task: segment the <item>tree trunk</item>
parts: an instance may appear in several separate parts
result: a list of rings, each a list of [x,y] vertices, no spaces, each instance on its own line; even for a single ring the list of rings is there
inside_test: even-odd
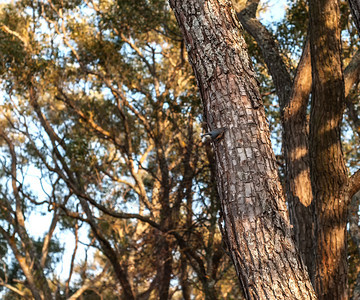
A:
[[[294,230],[295,241],[313,282],[314,262],[313,214],[312,195],[310,176],[310,165],[308,153],[308,130],[307,107],[311,90],[311,74],[310,45],[308,39],[307,41],[300,61],[298,65],[294,83],[291,78],[279,49],[275,38],[260,21],[256,19],[256,11],[260,0],[248,0],[245,6],[237,15],[244,28],[253,36],[260,48],[266,64],[273,81],[279,101],[280,111],[282,120],[283,130],[282,143],[284,151],[285,165],[285,190],[289,208],[290,220]],[[240,0],[232,2],[241,2]]]
[[[158,300],[165,300],[169,299],[169,291],[172,272],[172,260],[171,249],[166,237],[163,233],[159,233],[157,240],[157,244],[158,248],[156,250],[156,254],[158,266],[157,271],[160,275],[159,278],[159,282],[157,286],[158,288]]]
[[[182,252],[181,254],[180,267],[180,282],[182,294],[182,298],[185,300],[190,300],[191,298],[191,287],[190,287],[188,278],[187,261],[185,256]]]
[[[292,86],[292,80],[280,51],[275,38],[273,35],[256,17],[257,8],[260,1],[258,0],[248,0],[244,9],[237,14],[238,17],[245,30],[253,37],[260,48],[263,57],[275,87],[279,100],[280,111],[282,115],[285,105],[289,102]]]
[[[275,159],[269,137],[269,131],[257,84],[239,24],[229,1],[223,0],[169,0],[184,36],[190,60],[196,76],[205,110],[204,115],[210,130],[222,127],[227,127],[223,140],[213,141],[217,163],[217,183],[223,212],[225,236],[235,268],[247,299],[316,299],[311,283],[293,242],[284,198],[277,172]]]
[[[310,154],[311,178],[315,209],[316,256],[315,261],[316,270],[315,279],[315,288],[319,299],[347,299],[347,274],[346,243],[347,201],[345,185],[347,181],[346,170],[341,147],[340,132],[340,123],[342,119],[345,101],[344,86],[341,57],[340,26],[339,28],[340,14],[338,0],[311,0],[310,5],[310,39],[313,89],[312,94],[310,124]]]

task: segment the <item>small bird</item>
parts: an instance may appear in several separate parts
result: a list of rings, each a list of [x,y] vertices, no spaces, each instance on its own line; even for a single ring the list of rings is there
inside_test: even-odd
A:
[[[202,135],[201,136],[203,143],[207,138],[211,138],[212,141],[218,141],[223,137],[225,132],[228,129],[225,127],[221,128],[218,128],[211,131]]]

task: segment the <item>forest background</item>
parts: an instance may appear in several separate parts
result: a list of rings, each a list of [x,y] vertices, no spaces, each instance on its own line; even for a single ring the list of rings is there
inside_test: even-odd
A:
[[[192,69],[188,63],[184,41],[167,1],[157,0],[124,1],[58,0],[34,1],[20,0],[0,5],[0,80],[1,88],[0,145],[1,149],[0,224],[0,283],[2,299],[75,299],[79,297],[92,299],[241,299],[241,288],[218,227],[220,205],[217,194],[214,156],[211,143],[203,143],[199,136],[207,130],[203,117],[203,110]],[[307,37],[308,11],[306,1],[288,1],[282,20],[266,24],[274,39],[292,80]],[[268,119],[280,174],[284,184],[285,164],[282,146],[281,114],[278,96],[261,49],[251,35],[245,31],[245,37],[257,76]],[[360,128],[357,84],[348,92],[344,117],[341,126],[343,148],[347,166],[352,174],[358,169]],[[360,289],[359,238],[358,218],[359,198],[354,196],[350,209],[348,248],[350,295]],[[359,38],[347,1],[341,1],[342,59],[345,68],[357,55]],[[271,8],[264,3],[257,11],[257,18],[263,11],[272,16]],[[234,8],[240,13],[246,3],[234,2]]]

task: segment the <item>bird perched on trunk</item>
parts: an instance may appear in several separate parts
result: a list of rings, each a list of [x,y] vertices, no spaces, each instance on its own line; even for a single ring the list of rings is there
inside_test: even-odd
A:
[[[223,137],[225,132],[228,129],[225,127],[221,128],[218,128],[211,131],[202,135],[201,136],[203,142],[204,142],[208,139],[211,139],[213,141],[218,141]]]

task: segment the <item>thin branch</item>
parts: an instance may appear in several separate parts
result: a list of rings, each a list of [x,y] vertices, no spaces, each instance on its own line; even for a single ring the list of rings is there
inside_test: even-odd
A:
[[[45,268],[45,263],[48,255],[51,239],[57,224],[59,215],[57,209],[54,209],[54,213],[53,216],[48,233],[46,235],[43,242],[42,253],[40,263],[41,267]]]
[[[44,6],[42,6],[42,15],[47,22],[53,25],[56,32],[59,36],[61,36],[64,42],[70,49],[73,54],[76,58],[80,65],[81,65],[80,57],[78,53],[74,47],[71,44],[68,39],[66,35],[65,22],[62,12],[62,11],[61,7],[59,11],[57,11],[51,0],[48,0],[49,5],[51,6],[53,10],[59,17],[62,21],[62,28],[61,28],[63,32],[61,32],[57,24],[53,21],[46,17]]]
[[[66,298],[68,298],[69,292],[69,287],[71,278],[73,273],[75,258],[77,252],[79,241],[78,233],[79,227],[78,223],[76,221],[75,228],[75,246],[71,259],[70,267],[69,276],[66,282],[65,287],[65,294]]]
[[[0,286],[3,286],[14,292],[19,295],[23,297],[24,295],[25,297],[25,293],[24,291],[20,291],[20,290],[11,285],[6,283],[0,278]]]
[[[106,264],[102,272],[99,274],[94,278],[90,280],[86,280],[82,287],[77,290],[72,296],[67,299],[68,300],[73,300],[77,299],[87,290],[91,287],[93,286],[97,286],[100,280],[108,270],[109,266],[110,265]]]
[[[1,29],[5,32],[9,34],[10,34],[18,39],[24,44],[25,48],[28,48],[28,41],[18,33],[17,32],[12,30],[7,26],[3,24],[0,25],[0,29]]]
[[[12,250],[14,255],[20,266],[27,280],[30,289],[35,299],[36,300],[40,300],[44,299],[40,296],[40,292],[37,288],[35,283],[35,279],[31,270],[31,269],[27,263],[25,257],[21,255],[17,247],[15,238],[14,237],[9,235],[7,231],[5,230],[0,226],[0,233],[7,241]]]

